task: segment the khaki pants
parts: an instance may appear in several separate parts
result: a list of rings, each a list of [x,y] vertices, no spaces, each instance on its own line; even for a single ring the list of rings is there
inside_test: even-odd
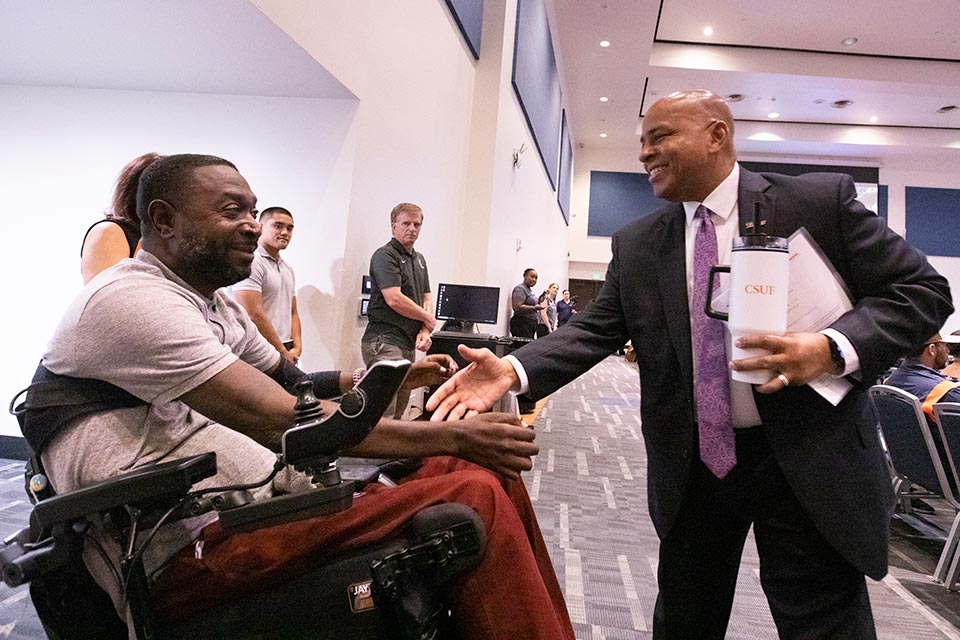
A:
[[[395,360],[404,359],[413,362],[415,357],[414,349],[406,349],[377,339],[361,342],[361,352],[364,363],[367,368],[372,367],[374,363],[387,360]],[[384,413],[385,417],[401,418],[406,409],[409,402],[410,392],[401,390],[396,395]]]

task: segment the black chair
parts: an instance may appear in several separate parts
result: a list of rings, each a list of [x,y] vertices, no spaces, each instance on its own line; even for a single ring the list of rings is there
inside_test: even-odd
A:
[[[916,397],[898,388],[886,385],[876,385],[870,388],[870,396],[875,406],[882,438],[894,470],[893,489],[898,500],[905,501],[917,496],[908,492],[911,484],[917,485],[932,495],[941,497],[959,512],[958,489],[960,485],[952,452],[946,447],[938,424],[935,428],[939,431],[935,437]],[[948,567],[954,559],[957,547],[958,523],[956,518],[950,531],[945,534],[945,545],[933,575],[935,580],[951,586],[947,581]]]
[[[933,408],[935,418],[941,441],[952,460],[960,459],[960,403],[936,403]],[[956,590],[958,571],[960,567],[960,555],[957,551],[960,541],[960,507],[954,506],[957,510],[948,536],[945,548],[937,567],[936,576],[950,591]],[[945,558],[948,554],[948,550],[950,555],[949,569],[946,565]]]
[[[462,504],[441,504],[420,511],[396,538],[343,556],[293,579],[199,612],[183,620],[163,620],[154,612],[142,555],[155,530],[170,521],[217,509],[221,526],[230,534],[351,508],[356,482],[340,477],[336,452],[359,441],[373,427],[406,371],[406,362],[377,365],[343,401],[334,416],[321,416],[310,382],[298,385],[297,420],[284,435],[277,470],[288,464],[313,476],[315,490],[250,502],[246,491],[191,491],[194,484],[216,474],[216,456],[212,453],[148,465],[73,492],[48,497],[38,456],[28,463],[28,492],[35,503],[29,526],[7,539],[0,549],[0,574],[10,587],[31,582],[31,595],[49,637],[56,640],[119,640],[128,636],[126,624],[119,623],[110,601],[85,570],[81,554],[94,529],[100,524],[123,549],[116,575],[125,595],[131,631],[139,640],[170,639],[355,638],[359,640],[427,640],[454,636],[443,600],[443,587],[452,577],[477,565],[485,547],[485,528],[476,513]]]

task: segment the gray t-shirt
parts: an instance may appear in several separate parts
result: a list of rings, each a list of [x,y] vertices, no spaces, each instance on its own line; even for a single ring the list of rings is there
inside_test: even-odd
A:
[[[536,319],[538,314],[537,310],[532,310],[520,309],[521,305],[527,305],[536,306],[538,303],[537,297],[532,290],[522,282],[514,287],[511,296],[512,308],[515,315],[532,319]]]
[[[83,487],[142,465],[212,451],[217,453],[218,474],[197,486],[212,487],[262,480],[270,473],[277,458],[274,453],[247,437],[192,410],[177,398],[206,382],[239,359],[262,371],[276,364],[280,355],[260,334],[241,306],[219,289],[210,300],[189,286],[151,254],[141,249],[136,259],[127,259],[93,278],[68,308],[46,350],[41,363],[56,374],[106,380],[148,403],[142,406],[108,411],[81,419],[55,435],[42,457],[54,490],[62,493]],[[201,528],[216,518],[215,513],[163,526],[145,556],[148,573],[196,538]],[[275,492],[308,489],[307,477],[287,471],[257,493],[258,497]],[[87,552],[84,557],[97,579],[118,604],[120,591],[98,554]],[[97,536],[109,550],[117,551],[116,545],[105,536]]]
[[[292,313],[292,305],[296,290],[295,275],[292,267],[280,257],[275,261],[263,247],[258,247],[251,268],[251,273],[249,277],[231,286],[229,292],[242,291],[255,291],[261,293],[264,309],[281,342],[291,341]]]

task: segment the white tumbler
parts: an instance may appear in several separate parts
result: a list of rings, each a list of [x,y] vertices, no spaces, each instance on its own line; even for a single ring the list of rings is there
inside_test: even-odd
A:
[[[739,237],[733,241],[730,266],[712,266],[705,313],[712,317],[727,321],[733,342],[731,357],[736,360],[764,355],[770,353],[762,349],[743,349],[736,347],[737,340],[744,335],[782,335],[786,333],[789,278],[789,262],[788,239],[779,237],[758,234]],[[716,272],[730,272],[729,314],[717,312],[712,309],[713,280]],[[733,380],[762,385],[774,378],[777,372],[770,370],[732,371]]]

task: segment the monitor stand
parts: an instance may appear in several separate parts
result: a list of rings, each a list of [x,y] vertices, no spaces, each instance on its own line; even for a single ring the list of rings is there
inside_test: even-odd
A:
[[[446,320],[442,326],[441,331],[466,334],[471,334],[476,331],[474,323],[468,321]]]

